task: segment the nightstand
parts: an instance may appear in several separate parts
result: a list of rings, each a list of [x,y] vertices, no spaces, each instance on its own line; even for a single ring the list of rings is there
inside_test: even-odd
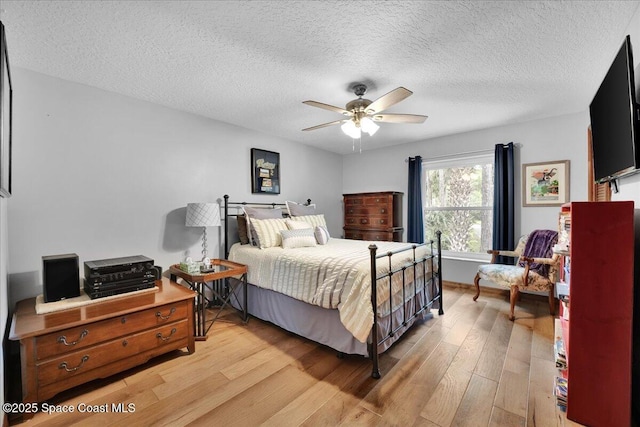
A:
[[[247,266],[245,265],[222,259],[212,259],[213,272],[194,274],[187,273],[181,270],[178,264],[170,266],[170,276],[172,281],[177,281],[177,277],[183,279],[189,287],[197,293],[194,309],[195,315],[195,339],[201,341],[207,339],[207,334],[212,325],[221,314],[224,308],[231,305],[231,298],[235,298],[237,303],[241,307],[240,311],[244,322],[248,322],[247,303]],[[215,302],[216,311],[214,318],[206,319],[206,310],[209,305]],[[214,298],[210,299],[205,294],[205,290],[210,290]],[[237,297],[241,287],[243,289],[242,301]]]

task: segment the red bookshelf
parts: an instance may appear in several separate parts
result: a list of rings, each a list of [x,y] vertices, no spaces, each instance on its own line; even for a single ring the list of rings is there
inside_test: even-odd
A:
[[[567,351],[568,379],[567,418],[588,426],[629,426],[631,422],[631,384],[634,260],[634,202],[575,202],[564,206],[562,210],[570,215],[570,257],[571,267],[568,333],[564,338]]]

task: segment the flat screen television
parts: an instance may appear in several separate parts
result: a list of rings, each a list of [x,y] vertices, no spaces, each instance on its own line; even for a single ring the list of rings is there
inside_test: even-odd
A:
[[[632,48],[630,38],[627,34],[623,43],[591,103],[589,108],[591,121],[594,176],[596,182],[603,183],[640,171],[640,108],[637,103],[635,89]]]

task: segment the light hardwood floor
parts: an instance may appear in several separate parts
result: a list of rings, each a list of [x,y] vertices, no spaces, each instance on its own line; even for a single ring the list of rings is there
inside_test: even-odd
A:
[[[574,425],[556,407],[552,391],[553,378],[556,372],[553,357],[553,318],[549,315],[547,299],[524,296],[517,306],[515,323],[508,320],[508,300],[506,295],[483,292],[477,302],[473,302],[471,288],[446,286],[444,302],[445,314],[417,325],[398,343],[381,357],[382,380],[370,378],[371,365],[368,360],[354,355],[339,359],[334,351],[286,332],[272,325],[253,318],[245,325],[235,313],[230,313],[213,325],[206,342],[196,342],[196,353],[175,352],[152,361],[142,367],[65,392],[48,403],[55,405],[70,405],[76,412],[68,414],[37,414],[23,426],[113,425],[296,426],[373,425],[382,426],[555,426]],[[135,411],[127,413],[80,413],[81,404],[108,407],[121,402],[135,406]]]

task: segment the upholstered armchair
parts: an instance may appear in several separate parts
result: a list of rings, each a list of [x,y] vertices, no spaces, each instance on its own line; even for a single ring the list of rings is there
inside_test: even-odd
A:
[[[521,237],[514,251],[502,250],[488,250],[492,257],[491,264],[480,265],[474,280],[474,284],[476,288],[476,293],[472,300],[476,301],[480,293],[479,279],[493,282],[500,286],[510,290],[510,312],[509,319],[514,320],[514,307],[520,291],[548,291],[549,306],[551,315],[555,315],[555,302],[554,291],[559,262],[559,256],[551,251],[557,240],[557,232],[549,230],[537,230]],[[517,259],[515,265],[495,264],[498,256],[512,257]]]

